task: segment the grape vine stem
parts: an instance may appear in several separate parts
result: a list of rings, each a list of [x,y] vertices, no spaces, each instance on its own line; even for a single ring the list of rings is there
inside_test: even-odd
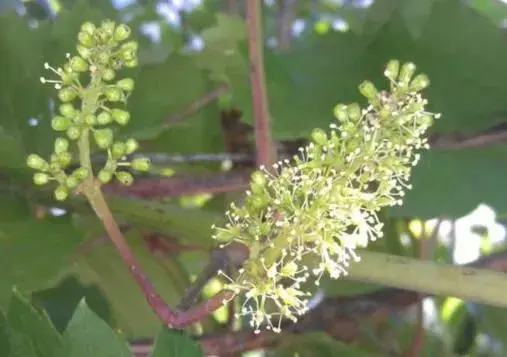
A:
[[[249,40],[248,41],[250,68],[250,78],[252,90],[252,101],[254,120],[254,127],[256,147],[256,162],[258,166],[263,165],[269,168],[274,161],[274,157],[270,125],[270,119],[265,78],[263,51],[262,22],[261,15],[262,1],[246,1],[246,8]]]
[[[184,312],[171,309],[157,292],[147,276],[140,267],[139,263],[118,225],[103,195],[100,182],[94,177],[90,152],[90,128],[85,128],[79,138],[78,145],[80,166],[88,170],[88,176],[78,188],[77,193],[83,194],[86,198],[104,227],[107,234],[145,296],[147,301],[154,312],[167,327],[180,328],[200,320],[223,305],[223,299],[229,299],[232,293],[228,291],[222,291],[203,303]],[[94,113],[98,105],[98,99],[100,95],[101,77],[92,77],[90,84],[86,89],[83,99],[81,115],[86,116]]]

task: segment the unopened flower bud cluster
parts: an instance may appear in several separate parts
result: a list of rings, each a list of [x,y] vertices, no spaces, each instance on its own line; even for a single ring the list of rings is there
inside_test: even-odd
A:
[[[67,61],[62,67],[54,68],[46,63],[44,67],[58,77],[55,79],[47,79],[41,76],[41,82],[52,84],[58,91],[58,97],[62,102],[58,109],[59,113],[51,119],[52,129],[65,134],[55,140],[53,153],[48,161],[36,154],[28,155],[27,166],[39,171],[32,177],[37,185],[43,185],[51,181],[57,181],[57,187],[54,193],[56,200],[65,200],[69,193],[91,174],[91,168],[79,167],[70,173],[66,172],[73,159],[72,153],[69,149],[71,141],[76,141],[91,133],[98,148],[107,151],[108,159],[104,167],[98,172],[97,177],[102,183],[107,183],[115,176],[122,184],[131,185],[134,179],[129,172],[118,170],[119,167],[128,167],[140,171],[149,171],[150,162],[147,158],[138,157],[129,162],[124,159],[138,149],[138,142],[132,138],[122,141],[115,141],[112,124],[126,126],[130,119],[130,113],[122,108],[134,88],[134,80],[130,78],[116,79],[117,71],[126,68],[131,68],[137,66],[137,42],[127,41],[130,35],[130,28],[122,24],[117,25],[112,20],[105,20],[97,27],[89,21],[83,24],[78,35],[77,55],[73,56],[67,53]],[[82,84],[83,77],[88,79],[87,85]]]
[[[390,83],[390,90],[379,92],[371,82],[365,81],[358,88],[369,103],[364,109],[355,103],[348,105],[339,104],[335,108],[336,123],[331,124],[329,133],[319,129],[312,131],[312,142],[300,150],[300,155],[276,164],[270,170],[263,168],[254,173],[243,207],[232,204],[227,214],[228,222],[223,228],[214,227],[214,238],[226,244],[232,241],[241,241],[250,248],[250,257],[236,276],[230,277],[221,272],[227,281],[227,288],[239,294],[245,293],[245,301],[237,316],[249,316],[251,325],[257,332],[263,326],[279,333],[283,318],[294,321],[308,310],[307,302],[310,292],[302,290],[302,284],[312,277],[317,285],[325,273],[334,279],[346,275],[349,263],[361,260],[355,250],[381,237],[383,227],[376,213],[382,208],[401,204],[406,191],[412,188],[409,182],[411,170],[419,161],[419,150],[430,148],[425,134],[437,116],[424,110],[427,102],[419,93],[430,84],[425,74],[415,76],[415,66],[411,63],[402,64],[394,60],[388,63],[384,73]]]

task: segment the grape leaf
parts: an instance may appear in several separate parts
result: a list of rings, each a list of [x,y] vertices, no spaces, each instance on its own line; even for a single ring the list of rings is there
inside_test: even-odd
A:
[[[126,338],[121,334],[115,332],[88,307],[83,298],[78,305],[63,335],[64,347],[58,356],[65,357],[87,357],[91,356],[102,357],[130,357],[131,353]]]
[[[4,356],[10,356],[10,348],[11,350],[9,339],[9,334],[7,322],[6,318],[2,310],[0,308],[0,354]]]
[[[80,300],[84,297],[88,303],[89,307],[93,311],[102,319],[106,321],[111,321],[111,312],[106,299],[102,294],[99,288],[95,285],[91,285],[87,286],[78,281],[75,276],[68,276],[60,282],[57,286],[44,290],[37,291],[32,294],[32,299],[33,303],[43,308],[48,314],[54,326],[59,332],[63,332],[71,318]]]
[[[9,326],[18,333],[26,336],[33,345],[38,355],[42,357],[54,357],[56,352],[61,348],[62,344],[61,337],[52,324],[45,311],[39,311],[23,296],[15,289],[13,289],[11,300],[7,314],[7,321]]]
[[[28,205],[19,198],[2,197],[0,204],[0,271],[2,271],[2,279],[0,279],[0,306],[6,306],[12,286],[16,285],[21,292],[30,292],[50,285],[57,279],[59,270],[67,263],[68,257],[78,244],[82,235],[73,226],[68,216],[55,217],[48,215],[41,219],[37,219],[30,210]]]
[[[162,328],[157,335],[151,357],[177,357],[181,356],[190,357],[199,357],[203,356],[203,352],[193,339],[189,337],[186,333],[176,330],[169,330],[166,328]]]

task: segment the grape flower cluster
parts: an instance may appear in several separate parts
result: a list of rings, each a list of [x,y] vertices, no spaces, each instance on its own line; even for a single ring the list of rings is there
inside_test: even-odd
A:
[[[41,77],[41,82],[53,85],[58,92],[58,97],[61,102],[58,108],[59,113],[53,117],[51,123],[53,130],[64,133],[54,141],[54,150],[48,161],[36,154],[30,154],[27,159],[27,165],[37,171],[33,177],[35,184],[42,185],[54,180],[58,184],[53,194],[57,200],[65,200],[71,191],[75,189],[92,174],[89,153],[80,152],[80,166],[69,173],[69,168],[74,158],[70,146],[71,142],[84,141],[85,146],[89,147],[88,141],[91,134],[97,147],[107,152],[108,159],[104,166],[97,174],[98,180],[103,183],[111,181],[114,177],[123,184],[131,185],[133,181],[131,173],[117,169],[128,166],[137,171],[149,171],[150,161],[143,157],[137,157],[130,161],[126,161],[127,156],[135,152],[140,144],[132,137],[124,141],[115,141],[112,124],[127,125],[130,119],[130,113],[123,108],[134,87],[134,80],[130,78],[116,79],[117,72],[124,68],[132,68],[137,66],[137,52],[138,46],[135,41],[127,41],[131,31],[128,26],[105,19],[98,27],[92,23],[86,22],[82,25],[77,37],[77,55],[67,54],[67,61],[62,67],[54,68],[45,62],[45,68],[54,74],[58,79],[48,79]],[[87,81],[86,85],[82,84],[83,79]]]
[[[337,278],[346,275],[349,264],[360,260],[357,249],[382,236],[383,227],[377,215],[379,210],[387,206],[400,205],[407,190],[412,189],[409,181],[412,167],[418,163],[421,149],[429,149],[426,132],[438,115],[425,110],[427,103],[420,92],[430,84],[425,74],[415,75],[416,65],[392,60],[387,64],[384,74],[390,82],[390,91],[379,91],[372,82],[364,81],[359,87],[359,91],[369,102],[364,109],[357,102],[349,105],[339,104],[333,109],[337,122],[331,124],[329,133],[317,128],[311,134],[312,141],[292,159],[276,163],[272,168],[261,167],[253,176],[242,207],[233,203],[226,213],[227,221],[224,227],[213,227],[214,237],[224,245],[233,241],[243,242],[250,250],[250,256],[235,276],[219,273],[225,278],[226,288],[238,294],[244,293],[244,302],[236,315],[247,317],[257,333],[263,327],[279,333],[283,319],[295,320],[308,310],[309,291],[302,285],[311,278],[318,284],[324,274]]]

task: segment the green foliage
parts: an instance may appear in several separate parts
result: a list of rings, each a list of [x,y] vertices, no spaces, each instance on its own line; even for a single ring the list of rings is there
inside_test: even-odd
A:
[[[32,294],[32,298],[33,304],[47,311],[52,323],[61,334],[64,331],[68,322],[71,318],[78,304],[84,296],[90,309],[94,311],[100,318],[106,321],[112,321],[110,307],[99,288],[95,285],[85,285],[78,281],[75,276],[70,276],[60,281],[60,283],[54,287],[48,289],[37,291]]]
[[[167,24],[155,10],[155,1],[142,1],[118,12],[109,1],[61,0],[62,10],[50,21],[46,2],[26,1],[27,16],[21,18],[13,11],[16,1],[4,0],[0,2],[0,220],[0,309],[7,311],[7,318],[0,313],[0,356],[26,357],[46,355],[65,337],[69,346],[82,346],[98,329],[118,344],[110,350],[112,357],[125,352],[125,341],[105,324],[122,329],[128,337],[154,335],[160,327],[113,248],[106,243],[94,244],[87,250],[77,250],[79,243],[87,245],[103,233],[95,217],[70,193],[87,175],[76,166],[77,157],[72,140],[66,144],[61,138],[77,139],[83,132],[58,112],[58,103],[77,100],[76,92],[65,88],[57,92],[38,83],[45,62],[60,65],[66,52],[75,53],[75,37],[84,21],[99,24],[103,19],[129,19],[132,39],[139,43],[139,67],[124,74],[104,72],[118,87],[103,94],[113,101],[135,88],[126,101],[126,111],[108,115],[100,113],[82,119],[90,126],[114,125],[114,131],[98,137],[99,147],[110,147],[115,160],[136,150],[169,154],[225,151],[220,123],[221,109],[233,106],[243,111],[243,121],[253,123],[245,22],[240,17],[223,14],[223,2],[208,0],[184,16],[183,29]],[[464,3],[458,0],[407,1],[378,0],[366,11],[349,2],[342,7],[326,2],[299,2],[295,18],[305,20],[306,29],[292,41],[291,48],[284,52],[265,46],[266,77],[275,140],[308,137],[314,128],[325,128],[332,120],[334,103],[358,101],[357,84],[368,78],[380,89],[380,75],[384,63],[391,58],[414,62],[433,80],[428,92],[430,109],[444,114],[432,131],[438,133],[482,131],[498,124],[506,110],[506,52],[504,32],[499,26],[507,16],[507,6],[499,1],[475,0]],[[155,202],[112,196],[107,198],[119,222],[135,227],[127,235],[135,253],[165,299],[174,306],[192,278],[207,261],[207,249],[213,247],[210,225],[222,223],[222,206],[187,209],[174,202]],[[503,187],[507,175],[503,145],[488,146],[455,150],[433,148],[413,171],[413,190],[407,193],[402,207],[389,208],[389,218],[446,216],[457,217],[483,201],[503,213],[507,208]],[[35,190],[33,183],[51,185],[48,172],[34,174],[24,165],[27,154],[33,152],[68,169],[66,180],[57,190],[57,197],[66,199],[66,216],[38,215],[39,205],[52,206],[51,192]],[[318,351],[326,355],[378,352],[379,340],[353,348],[329,340],[301,335],[274,353],[286,356],[312,354]],[[142,237],[144,231],[170,235],[169,243],[198,245],[205,250],[180,253],[169,251],[170,257],[156,260]],[[478,333],[486,333],[505,343],[503,320],[504,309],[484,308],[475,316]],[[336,283],[324,278],[320,287],[329,295],[353,295],[377,290],[377,286],[345,281]],[[385,229],[385,242],[368,249],[412,256],[413,245],[400,246],[400,232]],[[223,81],[232,89],[220,99],[183,117],[179,114],[218,86]],[[186,338],[162,328],[159,337],[160,353],[186,348]],[[154,43],[138,31],[144,20],[163,24],[160,43]],[[276,36],[277,8],[265,6],[265,37]],[[445,348],[427,334],[421,356],[444,355]],[[403,321],[395,331],[400,344],[408,347],[415,332]],[[455,339],[473,339],[466,334],[467,324],[443,321]],[[333,31],[329,15],[339,14],[349,23],[350,32]],[[18,294],[10,300],[17,312],[11,313],[9,299],[13,284],[23,293],[31,294],[37,308],[28,306],[28,300]],[[185,47],[192,35],[200,35],[204,42],[203,51],[190,51]],[[65,329],[78,302],[84,295],[91,308],[80,306],[73,317],[73,331],[55,335]],[[217,164],[204,164],[191,167],[194,172],[218,168]],[[104,182],[116,178],[110,169],[98,174]],[[70,63],[78,71],[87,65],[74,57]],[[122,170],[119,179],[130,184],[131,175]],[[140,171],[147,169],[144,160],[132,164]],[[76,347],[71,354],[87,355],[87,349]],[[181,173],[190,169],[183,165],[170,167]],[[439,256],[448,256],[447,247],[439,246]],[[55,327],[51,327],[42,307],[46,307]],[[123,39],[127,31],[122,27],[116,35]],[[314,131],[313,140],[319,142],[322,133]],[[24,315],[33,325],[19,320]],[[228,197],[214,196],[219,203]],[[96,356],[109,351],[97,349]],[[74,275],[78,280],[61,280]],[[86,57],[86,48],[77,52]],[[315,31],[321,24],[326,31]]]
[[[283,344],[276,350],[274,356],[279,357],[292,357],[296,356],[301,357],[306,357],[319,356],[326,357],[337,356],[352,357],[381,356],[379,355],[365,352],[360,349],[335,340],[322,333],[311,333],[300,336],[291,336],[285,340]]]
[[[142,293],[134,282],[124,263],[110,244],[100,243],[90,250],[83,252],[70,268],[68,272],[77,276],[83,283],[96,285],[107,300],[111,308],[111,321],[123,331],[130,338],[138,336],[153,336],[158,330],[160,323],[147,304]],[[145,272],[156,284],[157,290],[169,305],[176,306],[179,297],[188,285],[189,281],[186,275],[185,267],[177,261],[168,260],[162,264],[154,257],[138,233],[134,232],[125,235]],[[88,221],[84,224],[96,226],[95,232],[100,231],[98,224]],[[206,255],[202,253],[198,259],[205,259]],[[187,264],[196,264],[189,260]]]
[[[62,346],[62,341],[61,337],[51,323],[50,319],[44,311],[39,311],[34,308],[25,297],[14,288],[7,314],[7,320],[10,327],[17,332],[25,337],[34,348],[38,356],[45,357],[51,357],[55,356]]]
[[[3,233],[0,237],[0,264],[2,275],[0,282],[0,307],[6,307],[11,291],[12,286],[16,285],[21,292],[31,291],[49,286],[56,281],[60,269],[67,264],[69,256],[79,243],[82,233],[74,228],[68,216],[56,217],[46,216],[42,219],[37,219],[31,211],[27,203],[20,198],[12,199],[6,197],[1,200],[0,209],[0,229]]]
[[[353,33],[332,32],[324,36],[315,35],[294,46],[290,52],[282,54],[266,51],[266,75],[274,133],[277,138],[291,138],[307,135],[314,127],[325,127],[332,120],[330,110],[338,98],[344,102],[359,101],[354,87],[367,77],[379,82],[379,70],[389,58],[414,61],[432,80],[427,96],[432,111],[443,113],[445,119],[435,125],[434,132],[483,130],[497,123],[499,113],[505,112],[505,82],[500,79],[505,77],[507,52],[501,30],[488,19],[456,0],[434,1],[380,1],[369,11],[362,31]],[[506,201],[495,192],[500,186],[489,184],[490,180],[506,180],[502,165],[496,165],[496,156],[501,154],[501,148],[489,147],[479,152],[475,149],[453,150],[435,150],[415,169],[413,183],[414,189],[408,193],[403,206],[391,209],[392,215],[431,217],[443,214],[454,216],[462,215],[481,202],[485,202],[500,210],[504,210]],[[245,111],[245,121],[252,122],[250,91],[244,76],[230,76],[234,87],[234,103]],[[445,191],[445,202],[436,202],[432,197],[441,197]],[[410,28],[419,21],[417,37]],[[419,17],[425,12],[424,18],[415,21],[412,12]],[[416,11],[417,6],[426,6],[424,12]],[[476,175],[485,169],[489,175]],[[458,170],[448,168],[451,162]]]
[[[151,357],[176,357],[180,356],[197,357],[202,357],[203,355],[201,350],[194,341],[185,334],[177,331],[172,331],[162,328],[157,335]]]
[[[151,229],[177,238],[184,242],[194,244],[198,244],[204,247],[210,247],[215,244],[210,238],[212,230],[212,225],[224,221],[223,217],[216,212],[210,210],[182,207],[174,203],[166,203],[154,202],[149,200],[133,199],[125,197],[111,196],[108,202],[112,210],[118,213],[119,217],[124,219],[127,222],[131,222],[136,224],[141,228]],[[196,220],[200,224],[195,224]]]
[[[61,356],[78,357],[87,357],[92,355],[99,357],[126,357],[131,355],[125,336],[119,333],[115,332],[88,307],[84,299],[79,302],[79,303],[63,334],[64,348],[60,354]]]
[[[8,312],[5,316],[0,309],[0,351],[3,357],[87,357],[91,356],[104,357],[128,357],[132,356],[125,334],[114,330],[92,310],[88,306],[84,298],[81,298],[64,324],[64,330],[61,335],[52,324],[45,311],[36,308],[14,288]],[[180,331],[170,331],[162,326],[156,340],[152,356],[185,356],[194,357],[203,356],[202,352],[195,342],[187,335]]]

